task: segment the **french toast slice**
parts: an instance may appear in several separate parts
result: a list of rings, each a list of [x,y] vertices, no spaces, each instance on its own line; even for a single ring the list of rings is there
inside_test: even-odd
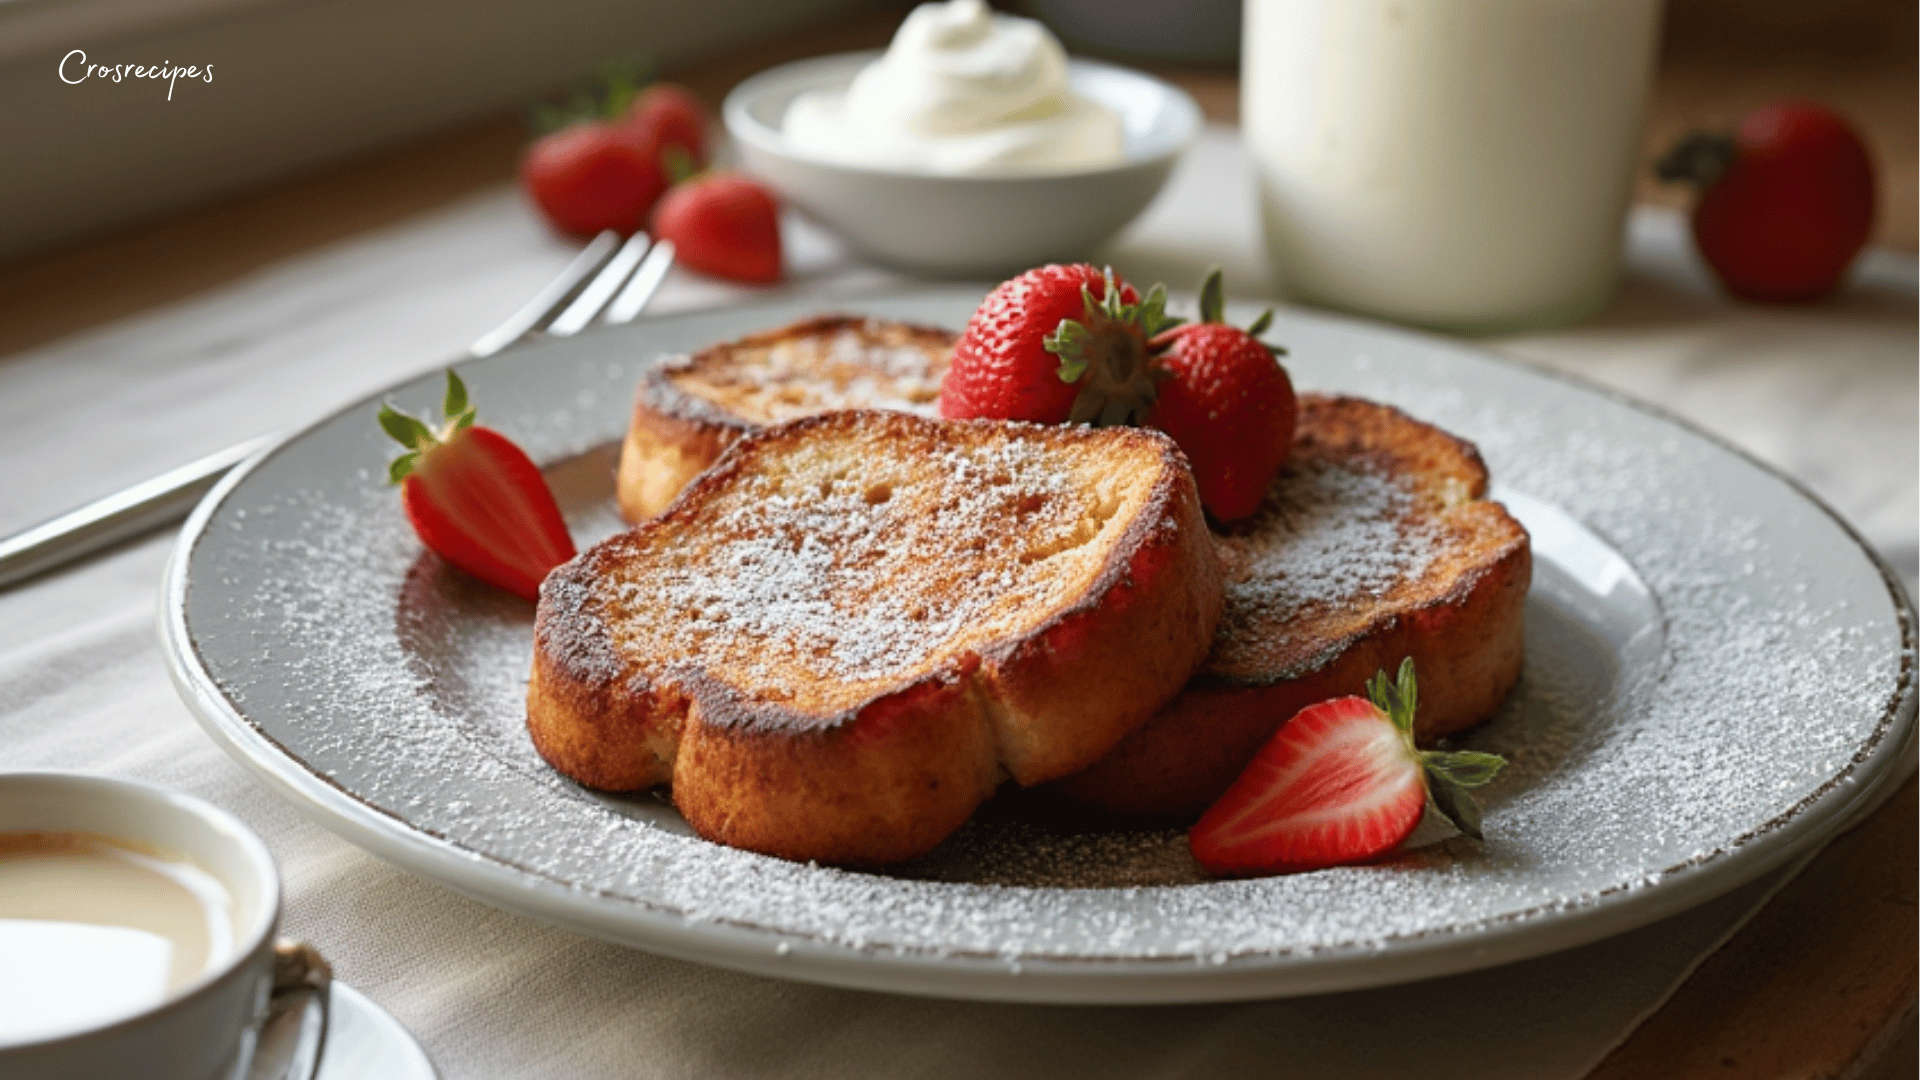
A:
[[[1490,718],[1519,677],[1523,651],[1523,614],[1532,569],[1528,535],[1500,504],[1486,500],[1488,470],[1472,445],[1390,407],[1356,398],[1303,394],[1292,455],[1255,517],[1218,536],[1227,581],[1225,610],[1211,652],[1195,677],[1175,700],[1098,762],[1057,785],[1070,799],[1129,815],[1190,816],[1216,800],[1281,724],[1307,705],[1349,694],[1363,695],[1365,679],[1414,658],[1420,687],[1416,735],[1425,742]]]
[[[662,514],[587,550],[546,578],[537,613],[527,724],[535,747],[560,772],[589,787],[621,791],[672,783],[672,800],[700,836],[787,859],[877,865],[921,855],[962,824],[1006,776],[1032,786],[1087,767],[1177,694],[1212,646],[1223,599],[1219,560],[1183,456],[1166,437],[1146,430],[1048,427],[990,421],[946,422],[893,412],[851,411],[816,415],[741,437]]]
[[[956,335],[936,328],[843,315],[825,315],[662,361],[648,370],[640,382],[615,484],[622,516],[634,523],[659,514],[689,481],[714,462],[730,443],[747,431],[825,411],[878,408],[932,415]]]

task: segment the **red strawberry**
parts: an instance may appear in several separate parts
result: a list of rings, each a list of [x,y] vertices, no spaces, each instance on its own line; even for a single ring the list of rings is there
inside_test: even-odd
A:
[[[419,538],[429,549],[469,573],[530,600],[537,600],[540,583],[551,569],[574,556],[575,549],[559,509],[537,466],[513,443],[492,429],[476,426],[462,381],[449,369],[443,427],[436,432],[420,420],[383,405],[378,419],[383,429],[410,450],[390,465],[390,482],[402,485],[404,509]]]
[[[666,163],[669,155],[682,156],[693,171],[704,168],[708,161],[705,112],[699,100],[686,88],[671,83],[653,83],[640,91],[614,126],[658,171],[660,192],[664,192],[674,178],[673,168]]]
[[[647,159],[627,138],[606,124],[591,121],[577,123],[541,138],[531,145],[521,163],[521,179],[529,195],[556,231],[578,236],[589,236],[608,228],[627,235],[644,226],[647,215],[666,186],[658,166]]]
[[[1466,789],[1487,784],[1506,762],[1486,753],[1419,751],[1412,736],[1417,691],[1411,658],[1401,664],[1397,687],[1381,672],[1367,684],[1371,700],[1343,697],[1304,709],[1282,727],[1225,793],[1203,815],[1188,835],[1193,856],[1208,872],[1228,877],[1303,871],[1365,861],[1390,851],[1414,831],[1428,801],[1464,834],[1481,840],[1479,808]]]
[[[1875,211],[1875,180],[1872,158],[1858,131],[1836,112],[1812,102],[1788,100],[1766,105],[1745,116],[1735,132],[1692,133],[1657,164],[1658,176],[1667,181],[1690,180],[1701,190],[1691,217],[1698,249],[1727,289],[1736,295],[1760,301],[1789,302],[1814,300],[1834,290],[1871,235]]]
[[[689,268],[718,277],[748,283],[770,283],[780,280],[782,255],[777,202],[765,186],[736,174],[720,172],[706,174],[674,186],[660,202],[653,221],[656,237],[674,242],[678,261]]]
[[[1044,423],[1081,422],[1120,423],[1144,419],[1156,395],[1148,340],[1172,322],[1164,317],[1165,290],[1156,287],[1143,304],[1133,286],[1089,264],[1040,266],[1002,284],[977,309],[958,343],[942,386],[939,414],[947,418],[997,418]]]
[[[1170,435],[1187,455],[1204,505],[1218,520],[1229,521],[1253,515],[1290,453],[1297,417],[1297,403],[1290,379],[1271,348],[1256,339],[1271,321],[1271,310],[1261,316],[1247,332],[1221,323],[1223,306],[1220,274],[1217,268],[1209,274],[1201,292],[1201,322],[1175,328],[1158,338],[1156,362],[1170,376],[1160,385],[1158,400],[1147,422]]]
[[[583,91],[564,107],[537,106],[537,122],[548,133],[531,145],[521,164],[522,181],[532,199],[557,231],[587,237],[607,228],[627,236],[643,227],[673,179],[676,166],[691,171],[704,165],[707,155],[704,111],[690,92],[672,84],[654,84],[636,92],[645,63],[618,60],[604,67],[593,90]]]

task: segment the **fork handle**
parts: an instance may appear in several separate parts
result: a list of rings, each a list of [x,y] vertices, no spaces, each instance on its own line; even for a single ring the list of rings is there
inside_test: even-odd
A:
[[[236,445],[86,505],[0,541],[0,590],[132,537],[182,520],[229,469],[283,436],[271,433]],[[646,306],[672,264],[674,247],[663,240],[640,262],[639,253],[648,249],[644,234],[633,237],[622,251],[632,255],[616,267],[607,258],[621,244],[618,235],[604,231],[585,247],[561,274],[507,321],[471,346],[470,357],[483,358],[528,335],[545,317],[571,297],[590,276],[596,293],[592,306],[567,333],[581,329],[633,271],[633,276],[607,313],[609,324],[629,322]]]
[[[184,519],[229,469],[281,438],[276,433],[245,441],[83,506],[0,541],[0,588],[4,588],[112,545]]]

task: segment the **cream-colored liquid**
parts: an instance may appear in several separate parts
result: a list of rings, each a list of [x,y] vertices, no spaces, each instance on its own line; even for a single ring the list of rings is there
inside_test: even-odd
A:
[[[232,899],[214,878],[192,864],[90,834],[57,833],[0,833],[0,1044],[50,1037],[107,1023],[156,1005],[232,955],[234,944]]]

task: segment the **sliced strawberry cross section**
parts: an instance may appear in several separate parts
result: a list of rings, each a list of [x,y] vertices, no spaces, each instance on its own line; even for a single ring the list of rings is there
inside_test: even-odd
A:
[[[522,450],[497,431],[476,425],[463,383],[449,370],[442,428],[436,430],[412,416],[383,405],[378,419],[383,429],[410,450],[390,464],[389,481],[401,485],[404,510],[418,537],[432,551],[474,576],[533,601],[537,599],[540,584],[550,570],[575,556],[575,548],[555,500],[540,471]]]
[[[1382,671],[1367,683],[1371,700],[1346,696],[1306,708],[1285,724],[1188,834],[1195,859],[1212,874],[1236,876],[1297,872],[1371,860],[1397,847],[1414,831],[1428,802],[1464,834],[1481,840],[1480,810],[1467,789],[1487,784],[1506,762],[1496,755],[1474,752],[1420,751],[1412,735],[1417,692],[1412,661],[1407,659],[1393,684]]]

